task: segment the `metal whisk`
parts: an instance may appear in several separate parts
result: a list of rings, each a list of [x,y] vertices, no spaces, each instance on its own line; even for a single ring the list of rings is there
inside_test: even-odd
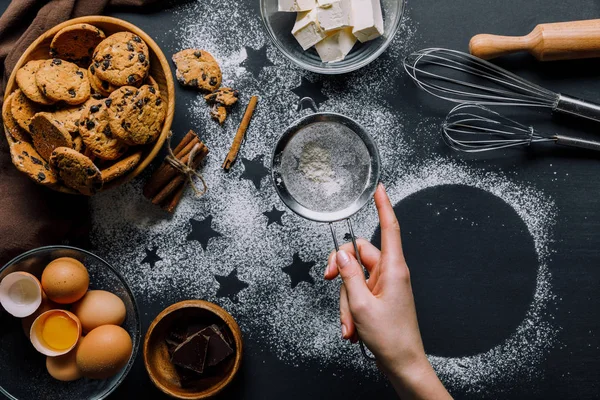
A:
[[[406,71],[421,89],[439,98],[458,103],[506,106],[543,107],[558,113],[567,114],[600,122],[600,105],[572,97],[556,93],[529,82],[510,72],[491,63],[466,53],[440,48],[431,48],[418,51],[408,56],[404,61],[404,67]]]
[[[600,141],[593,141],[567,136],[546,133],[534,130],[534,128],[508,118],[481,105],[473,104],[462,104],[455,107],[448,115],[443,125],[443,138],[446,144],[455,150],[470,153],[489,151],[521,146],[528,146],[534,143],[553,142],[560,145],[596,150],[600,150]]]

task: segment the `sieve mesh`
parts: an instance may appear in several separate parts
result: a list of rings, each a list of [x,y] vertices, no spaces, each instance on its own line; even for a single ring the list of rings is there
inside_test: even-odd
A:
[[[281,177],[290,195],[301,205],[315,212],[333,212],[343,210],[348,207],[360,197],[365,190],[369,182],[371,163],[370,154],[363,140],[352,130],[343,124],[335,122],[317,122],[308,125],[297,132],[287,144],[282,153],[281,162]]]

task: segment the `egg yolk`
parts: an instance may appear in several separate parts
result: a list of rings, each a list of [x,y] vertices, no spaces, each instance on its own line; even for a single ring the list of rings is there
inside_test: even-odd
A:
[[[55,315],[47,317],[42,329],[42,336],[44,341],[51,347],[59,351],[67,349],[73,345],[78,339],[78,328],[76,322],[69,318],[63,315]]]

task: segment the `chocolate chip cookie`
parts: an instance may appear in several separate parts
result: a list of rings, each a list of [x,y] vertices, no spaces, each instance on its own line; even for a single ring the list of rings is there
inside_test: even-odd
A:
[[[57,58],[71,61],[82,67],[86,67],[90,64],[94,50],[99,43],[106,38],[105,34],[101,30],[94,26],[89,24],[76,24],[64,28],[57,32],[52,41],[50,47],[50,58]]]
[[[110,117],[110,126],[114,135],[129,145],[142,145],[154,142],[160,134],[166,114],[166,105],[158,95],[153,87],[148,85],[144,85],[139,89],[132,87],[122,87],[118,90],[112,93],[110,97],[111,103],[108,110]]]
[[[88,80],[89,78],[91,88],[93,92],[99,94],[104,97],[108,97],[112,92],[119,87],[111,84],[107,81],[100,79],[96,74],[96,67],[92,64],[88,69]]]
[[[223,125],[226,119],[227,115],[227,111],[226,107],[218,104],[214,104],[211,108],[210,113],[211,118],[219,122],[220,125]]]
[[[128,146],[112,134],[111,128],[109,122],[109,114],[107,104],[110,104],[111,99],[96,100],[90,104],[90,106],[84,110],[81,116],[79,130],[87,149],[96,157],[107,160],[114,160],[122,156],[127,150]]]
[[[95,73],[100,79],[108,82],[113,85],[117,86],[130,85],[135,86],[142,82],[147,76],[149,69],[149,51],[145,42],[138,36],[130,32],[118,32],[103,40],[96,48],[93,57],[93,64],[96,70]]]
[[[94,194],[101,189],[103,184],[100,171],[94,164],[91,159],[69,147],[58,147],[52,153],[49,161],[52,168],[56,170],[59,177],[65,185],[82,193],[89,196]]]
[[[75,134],[79,132],[79,122],[81,115],[85,109],[97,100],[90,98],[84,103],[79,105],[66,107],[52,112],[53,118],[58,121],[62,123],[67,130],[72,134]]]
[[[221,84],[222,78],[222,74],[219,65],[211,54],[204,50],[194,49],[185,49],[173,55],[172,59],[176,66],[176,77],[181,84],[198,88],[204,91],[212,92],[218,88]]]
[[[13,99],[16,94],[16,92],[11,93],[4,102],[2,109],[2,119],[5,127],[8,132],[13,139],[19,141],[25,141],[27,142],[31,140],[31,138],[27,131],[20,127],[18,123],[14,117],[13,117],[11,108]]]
[[[13,163],[19,171],[23,172],[39,184],[51,186],[57,184],[58,178],[54,171],[50,168],[48,163],[40,157],[38,153],[30,143],[24,142],[15,142],[10,145],[11,158]]]
[[[88,79],[86,70],[79,67],[76,64],[56,58],[49,60],[44,60],[35,76],[37,85],[45,96],[54,101],[64,101],[69,104],[80,104],[86,101],[90,96],[90,84]]]
[[[37,113],[41,111],[40,105],[29,100],[19,88],[13,93],[13,97],[11,103],[11,112],[13,117],[21,128],[29,132],[29,124],[32,117]]]
[[[112,165],[102,170],[101,171],[102,180],[106,183],[124,175],[130,171],[138,164],[141,159],[142,151],[139,151],[126,157]]]
[[[16,80],[17,84],[23,93],[31,100],[37,103],[45,105],[49,105],[55,102],[43,94],[36,84],[36,74],[45,60],[33,60],[28,62],[16,72]]]
[[[52,114],[45,112],[38,112],[31,120],[29,130],[33,140],[34,147],[43,159],[48,160],[50,157],[53,150],[58,147],[67,147],[72,148],[73,145],[71,135],[61,123],[53,118]]]

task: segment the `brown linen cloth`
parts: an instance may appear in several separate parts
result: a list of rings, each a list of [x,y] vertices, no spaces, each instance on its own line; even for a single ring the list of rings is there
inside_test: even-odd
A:
[[[0,136],[0,267],[16,255],[27,250],[44,245],[59,244],[65,240],[75,244],[86,243],[89,224],[89,215],[86,197],[61,194],[35,184],[22,174],[12,165],[3,127]],[[101,14],[106,7],[139,7],[155,2],[154,0],[13,0],[0,18],[0,107],[1,107],[8,78],[19,58],[31,43],[44,32],[56,25],[71,18],[87,15]]]

